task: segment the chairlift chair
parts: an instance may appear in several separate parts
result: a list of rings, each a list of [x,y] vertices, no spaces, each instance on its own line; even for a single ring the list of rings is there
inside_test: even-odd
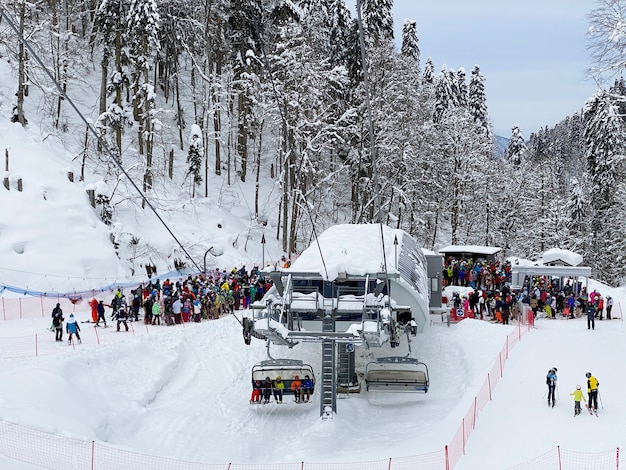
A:
[[[429,386],[429,379],[428,368],[426,364],[410,357],[382,357],[367,364],[365,373],[366,391],[373,391],[396,392],[420,392],[427,393]]]
[[[290,359],[272,359],[259,362],[253,366],[251,376],[252,386],[257,380],[262,382],[269,377],[273,382],[279,375],[285,384],[285,388],[283,392],[286,395],[293,395],[294,393],[290,388],[292,381],[296,375],[301,381],[308,375],[313,385],[311,391],[311,395],[314,391],[315,387],[315,377],[312,366],[304,363],[300,360]]]

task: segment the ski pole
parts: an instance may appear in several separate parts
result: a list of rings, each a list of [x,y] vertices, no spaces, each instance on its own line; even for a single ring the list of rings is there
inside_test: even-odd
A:
[[[542,399],[546,397],[547,391],[548,390],[544,391],[544,393]]]
[[[598,399],[600,403],[602,409],[604,409],[600,393],[599,389],[597,390],[598,392]]]
[[[560,399],[558,388],[558,385],[554,388],[556,388],[556,393],[557,399],[561,400]]]

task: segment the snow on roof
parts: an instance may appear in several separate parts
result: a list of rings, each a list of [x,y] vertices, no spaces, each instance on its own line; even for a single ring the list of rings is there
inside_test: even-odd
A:
[[[384,255],[388,273],[396,272],[395,263],[396,251],[399,255],[405,231],[397,230],[381,224],[343,224],[333,226],[327,229],[306,249],[302,253],[285,272],[297,272],[318,273],[326,280],[333,281],[342,273],[349,275],[364,275],[370,273],[383,273],[383,245],[381,239],[381,230],[384,238]],[[394,247],[394,240],[397,236],[398,247]]]
[[[544,264],[550,263],[561,262],[570,266],[579,266],[583,260],[583,256],[579,254],[565,249],[553,248],[543,253],[542,260]]]
[[[494,247],[474,245],[450,245],[440,249],[437,251],[442,254],[463,253],[481,254],[488,255],[494,255],[502,250],[500,247]]]

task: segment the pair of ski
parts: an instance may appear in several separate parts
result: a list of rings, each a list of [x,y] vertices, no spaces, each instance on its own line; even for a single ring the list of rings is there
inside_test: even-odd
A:
[[[594,415],[594,413],[596,417],[600,417],[598,415],[597,409],[591,409],[588,404],[585,404],[585,406],[587,409],[590,415]]]

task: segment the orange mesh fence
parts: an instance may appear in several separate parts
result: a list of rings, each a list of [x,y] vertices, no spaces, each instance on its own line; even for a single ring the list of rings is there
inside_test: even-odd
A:
[[[10,458],[45,468],[75,468],[95,470],[117,468],[137,470],[348,470],[411,470],[417,469],[432,470],[452,470],[464,455],[466,444],[482,410],[492,398],[492,393],[499,379],[503,376],[504,368],[509,352],[533,326],[532,312],[528,315],[521,314],[522,320],[515,331],[508,336],[502,349],[449,444],[443,450],[420,455],[365,462],[333,463],[235,464],[214,464],[184,461],[142,454],[99,444],[47,433],[5,421],[0,421],[0,453]],[[619,449],[605,452],[583,453],[557,449],[515,467],[515,469],[555,469],[564,470],[584,468],[608,469],[619,468]],[[26,357],[54,353],[68,348],[67,343],[54,343],[53,334],[44,333],[26,337],[0,338],[0,358]],[[129,321],[130,331],[117,333],[114,328],[84,328],[80,335],[84,343],[100,344],[133,335],[153,334],[168,329]],[[26,306],[19,303],[20,310]],[[27,318],[22,312],[20,318]]]
[[[508,470],[580,470],[588,469],[603,470],[615,470],[619,469],[619,448],[603,452],[584,452],[569,451],[558,447],[540,456],[510,468]]]

